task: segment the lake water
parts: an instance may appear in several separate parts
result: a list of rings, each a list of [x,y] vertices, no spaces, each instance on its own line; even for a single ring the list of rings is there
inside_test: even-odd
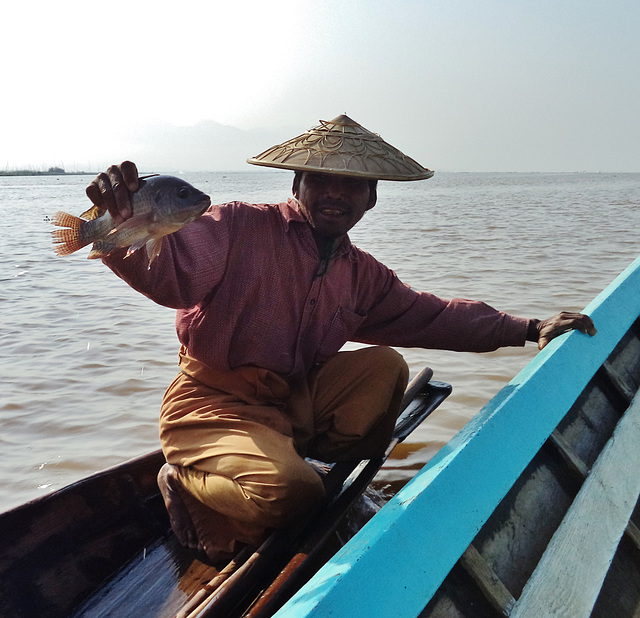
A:
[[[52,248],[49,218],[57,209],[79,214],[89,205],[83,192],[91,176],[0,177],[0,450],[0,512],[107,467],[158,448],[157,417],[163,392],[177,371],[177,343],[173,310],[160,307],[128,288],[99,261],[86,259],[88,248],[67,258],[56,257]],[[352,241],[394,269],[404,282],[444,297],[475,298],[520,316],[546,318],[561,310],[581,310],[640,253],[640,174],[488,174],[442,173],[427,181],[412,183],[380,182],[378,204],[352,232]],[[455,392],[394,454],[379,478],[379,485],[404,483],[507,382],[535,355],[538,349],[532,343],[523,348],[509,348],[485,355],[422,350],[402,350],[414,374],[426,365],[434,369],[434,378],[451,383]],[[291,173],[269,172],[184,174],[184,178],[211,195],[214,203],[238,199],[260,202],[278,202],[290,195]]]

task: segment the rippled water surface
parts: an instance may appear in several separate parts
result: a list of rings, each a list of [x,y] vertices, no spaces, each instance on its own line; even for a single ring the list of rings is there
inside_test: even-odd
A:
[[[176,372],[177,347],[172,310],[160,307],[128,288],[98,261],[86,259],[88,249],[62,259],[53,253],[48,218],[58,209],[78,214],[88,207],[83,188],[92,178],[81,176],[45,177],[0,177],[0,371],[0,511],[51,491],[98,470],[158,448],[157,417],[162,394]],[[476,298],[517,315],[545,318],[561,310],[580,310],[640,253],[640,174],[444,174],[416,183],[380,183],[378,204],[351,234],[354,242],[395,270],[404,282],[444,297]],[[510,379],[537,353],[534,344],[481,355],[423,350],[402,350],[414,374],[427,364],[434,369],[434,378],[452,383],[455,393],[395,453],[382,476],[382,482],[407,480]],[[260,202],[279,201],[290,195],[291,174],[281,172],[188,175],[184,177],[212,196],[215,202],[239,199]]]

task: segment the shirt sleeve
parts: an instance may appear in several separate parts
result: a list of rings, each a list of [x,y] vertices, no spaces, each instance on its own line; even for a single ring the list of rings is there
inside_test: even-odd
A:
[[[219,283],[225,271],[229,250],[230,239],[232,232],[230,218],[225,215],[225,207],[212,206],[202,217],[178,231],[163,238],[161,252],[149,266],[145,247],[140,249],[128,257],[124,251],[118,252],[104,258],[103,262],[117,275],[132,287],[158,304],[177,309],[186,309],[194,306],[203,301]]]
[[[370,309],[354,337],[354,341],[371,344],[478,352],[492,351],[504,346],[524,346],[529,320],[511,315],[497,310],[482,302],[457,298],[450,300],[443,299],[429,293],[416,291],[402,283],[391,270],[386,275],[387,281],[383,288],[384,292]]]

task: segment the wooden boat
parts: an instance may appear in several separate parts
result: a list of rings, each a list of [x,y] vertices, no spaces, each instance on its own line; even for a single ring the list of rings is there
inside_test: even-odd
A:
[[[640,615],[640,393],[640,257],[585,309],[599,330],[594,338],[574,331],[554,340],[400,491],[276,614],[277,618],[386,616],[455,617],[503,616],[536,618],[550,616],[621,618]]]
[[[324,478],[328,498],[315,514],[289,528],[275,531],[258,550],[244,550],[220,571],[176,543],[155,478],[165,459],[159,451],[99,473],[0,515],[0,616],[51,618],[66,616],[158,617],[163,616],[238,616],[250,610],[255,617],[269,615],[296,591],[342,543],[336,531],[394,446],[401,441],[451,393],[451,386],[431,379],[433,371],[426,369],[409,384],[390,447],[383,458],[335,464]]]

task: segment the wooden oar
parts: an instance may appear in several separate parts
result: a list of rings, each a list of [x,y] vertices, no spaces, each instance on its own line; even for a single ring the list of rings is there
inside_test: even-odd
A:
[[[221,570],[217,576],[212,579],[199,590],[183,607],[177,614],[175,618],[191,618],[199,612],[204,606],[211,595],[241,566],[242,566],[253,553],[253,548],[245,547]]]

